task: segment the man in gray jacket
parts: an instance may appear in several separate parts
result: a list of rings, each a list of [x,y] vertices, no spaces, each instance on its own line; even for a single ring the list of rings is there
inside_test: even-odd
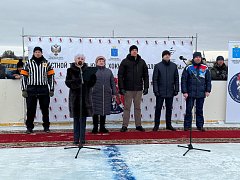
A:
[[[159,63],[155,65],[153,75],[153,90],[156,97],[155,121],[155,125],[153,129],[153,131],[158,131],[160,123],[160,120],[161,112],[164,100],[165,100],[166,110],[166,129],[170,130],[175,131],[176,129],[172,127],[171,122],[172,111],[173,97],[177,95],[179,91],[179,76],[176,64],[170,61],[171,53],[166,50],[162,52],[162,61]]]

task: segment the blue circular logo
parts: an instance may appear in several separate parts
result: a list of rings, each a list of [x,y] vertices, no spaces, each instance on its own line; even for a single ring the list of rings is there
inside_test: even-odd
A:
[[[240,73],[238,73],[234,75],[231,79],[228,86],[228,91],[231,98],[235,101],[239,103],[240,103]]]

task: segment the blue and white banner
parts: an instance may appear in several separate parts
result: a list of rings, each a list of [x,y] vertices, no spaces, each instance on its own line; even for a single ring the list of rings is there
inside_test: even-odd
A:
[[[230,41],[229,44],[229,49],[228,68],[228,76],[227,93],[227,97],[226,116],[226,123],[240,123],[240,41]]]
[[[107,58],[107,68],[110,68],[113,72],[114,76],[117,77],[117,71],[122,59],[126,57],[129,52],[129,47],[133,44],[138,46],[140,55],[147,63],[149,70],[150,82],[152,81],[152,77],[154,65],[162,60],[162,50],[169,50],[172,54],[172,61],[178,65],[179,73],[180,77],[185,64],[179,59],[180,55],[190,60],[192,57],[193,47],[191,39],[187,40],[169,40],[146,38],[133,39],[125,38],[87,38],[65,37],[27,37],[26,41],[28,45],[29,55],[29,59],[32,55],[32,51],[35,46],[40,46],[43,50],[44,57],[52,63],[56,73],[55,78],[56,78],[55,89],[55,96],[51,98],[50,113],[50,118],[52,122],[61,121],[70,121],[68,109],[68,95],[69,89],[66,87],[64,82],[67,68],[70,67],[70,63],[74,61],[74,56],[77,54],[83,54],[86,58],[86,62],[90,66],[95,66],[95,60],[97,56],[101,55]],[[155,108],[155,97],[152,90],[152,84],[149,90],[149,95],[143,96],[142,103],[142,119],[145,121],[153,121]],[[172,120],[183,120],[185,109],[185,102],[180,92],[174,99]],[[113,114],[107,117],[107,119],[114,120],[122,120],[122,113],[118,114]],[[161,119],[165,119],[165,105],[162,111],[162,115]],[[37,120],[41,121],[41,115],[38,108]],[[131,119],[134,119],[134,113],[132,108],[131,115]]]

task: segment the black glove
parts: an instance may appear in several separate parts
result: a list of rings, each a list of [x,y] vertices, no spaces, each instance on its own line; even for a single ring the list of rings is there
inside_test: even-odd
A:
[[[227,75],[225,74],[221,74],[221,78],[224,80],[225,79],[227,79]]]
[[[177,96],[178,95],[178,91],[174,91],[174,96]]]
[[[23,90],[22,92],[22,96],[25,98],[29,97],[28,96],[28,94],[26,90]]]
[[[156,96],[160,96],[159,92],[154,92],[155,97]]]
[[[50,91],[49,94],[50,97],[53,97],[54,95],[54,91]]]
[[[120,89],[119,94],[124,95],[126,94],[126,91],[124,89]]]
[[[149,94],[148,93],[148,89],[144,89],[143,91],[143,95]]]

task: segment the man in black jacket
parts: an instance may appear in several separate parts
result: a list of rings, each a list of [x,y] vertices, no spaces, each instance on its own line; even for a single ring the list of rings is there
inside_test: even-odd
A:
[[[202,60],[202,56],[200,52],[194,52],[193,57],[192,64],[188,65],[184,70],[182,74],[181,83],[181,90],[185,99],[186,99],[186,113],[184,119],[184,130],[186,131],[190,129],[192,125],[192,109],[194,105],[194,102],[196,102],[196,125],[198,130],[201,131],[206,131],[203,127],[204,123],[203,108],[205,97],[208,97],[211,91],[211,75],[209,70],[207,66],[203,64]]]
[[[218,56],[216,59],[216,63],[215,63],[213,68],[211,70],[211,74],[212,80],[227,80],[228,72],[228,68],[224,62],[224,57],[222,56]]]
[[[121,131],[122,132],[123,132],[127,131],[128,123],[129,125],[130,111],[132,102],[133,100],[134,106],[134,114],[135,120],[136,130],[143,131],[145,131],[143,127],[141,125],[141,102],[142,94],[144,95],[148,94],[149,82],[148,68],[145,62],[138,53],[138,47],[134,45],[132,45],[129,50],[130,54],[128,54],[126,58],[121,62],[118,73],[118,84],[121,96],[122,95],[124,95],[124,102],[123,123]]]
[[[172,111],[173,97],[177,95],[179,91],[179,76],[177,66],[176,64],[170,61],[171,53],[167,50],[166,50],[162,52],[162,61],[159,63],[155,65],[153,75],[153,90],[156,97],[155,121],[155,123],[153,130],[154,131],[158,131],[160,123],[160,120],[161,112],[164,100],[165,100],[166,110],[166,129],[170,130],[175,131],[176,129],[172,127],[171,123]]]

